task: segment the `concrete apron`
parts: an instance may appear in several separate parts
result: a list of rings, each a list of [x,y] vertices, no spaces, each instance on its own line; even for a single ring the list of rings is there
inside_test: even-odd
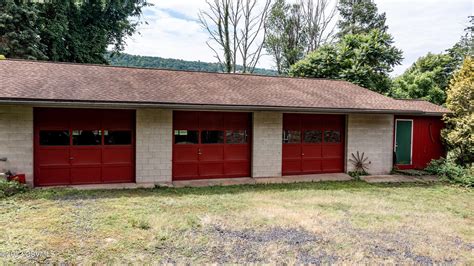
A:
[[[276,177],[265,177],[253,178],[249,177],[241,178],[204,179],[196,180],[192,180],[176,181],[156,184],[154,183],[122,183],[100,184],[77,185],[59,186],[36,187],[40,189],[59,188],[70,188],[83,190],[104,189],[131,189],[142,188],[167,187],[174,187],[178,188],[187,187],[197,187],[220,186],[240,185],[251,184],[266,184],[285,183],[308,182],[331,181],[344,181],[353,180],[350,176],[344,173],[337,173],[333,174],[325,174],[303,175]]]
[[[434,182],[439,181],[437,177],[435,176],[430,175],[424,176],[419,176],[397,175],[369,175],[367,176],[361,176],[361,180],[362,180],[368,183],[395,183],[416,182]]]
[[[248,177],[242,178],[203,179],[197,180],[172,181],[174,182],[156,184],[152,183],[127,183],[105,184],[76,185],[66,186],[59,186],[39,187],[40,189],[57,188],[70,188],[83,190],[104,189],[133,189],[140,188],[169,187],[181,188],[186,187],[198,187],[221,186],[241,185],[250,184],[279,184],[303,182],[339,181],[349,181],[354,179],[345,173],[335,173],[333,174],[324,174],[298,175],[278,177],[266,177],[252,178]],[[367,176],[362,176],[360,179],[368,183],[394,183],[417,182],[434,182],[439,180],[436,176],[418,176],[396,175],[371,175]]]
[[[336,173],[334,174],[324,174],[302,175],[275,177],[241,178],[212,179],[193,180],[179,181],[173,181],[172,183],[173,187],[195,187],[218,186],[238,185],[249,184],[272,184],[285,183],[308,182],[333,181],[347,181],[352,180],[352,177],[344,173]]]

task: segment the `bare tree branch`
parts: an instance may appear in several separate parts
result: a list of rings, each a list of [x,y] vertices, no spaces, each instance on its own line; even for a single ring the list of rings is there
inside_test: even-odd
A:
[[[242,61],[243,73],[253,73],[256,65],[261,57],[261,53],[265,39],[265,24],[271,5],[271,0],[266,0],[264,5],[260,11],[255,11],[257,4],[257,0],[243,0],[242,9],[243,24],[238,36],[239,42],[239,50]],[[262,39],[258,39],[260,36]]]
[[[201,10],[198,15],[199,21],[202,27],[209,35],[209,39],[206,43],[214,53],[216,58],[219,62],[225,72],[236,72],[239,60],[241,60],[242,72],[253,72],[257,63],[261,57],[261,53],[265,37],[265,23],[272,0],[266,0],[263,8],[258,4],[258,0],[205,0],[208,6],[208,10]]]
[[[300,6],[302,7],[304,19],[305,20],[307,35],[308,40],[307,41],[306,54],[316,49],[324,43],[332,40],[334,36],[334,31],[336,24],[334,21],[336,15],[337,7],[337,2],[329,0],[300,0]],[[332,2],[335,2],[331,9],[330,6]]]
[[[231,23],[231,10],[232,0],[206,0],[208,7],[208,11],[201,10],[198,14],[199,21],[203,29],[207,31],[209,35],[209,40],[207,44],[215,54],[225,72],[229,72],[235,71],[235,62],[233,57],[231,48],[233,42],[230,36],[231,33],[229,27]]]

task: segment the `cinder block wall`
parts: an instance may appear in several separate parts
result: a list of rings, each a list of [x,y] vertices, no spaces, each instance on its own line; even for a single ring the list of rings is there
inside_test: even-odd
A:
[[[357,150],[360,153],[364,152],[368,159],[371,163],[368,170],[369,174],[388,174],[391,170],[393,166],[393,136],[394,116],[392,115],[374,114],[349,114],[347,120],[347,148],[346,161],[347,171],[351,171],[354,170],[353,165],[348,159],[352,158],[351,153],[356,154]]]
[[[0,173],[7,169],[17,173],[22,173],[26,174],[26,180],[29,185],[33,185],[33,107],[23,106],[3,105],[5,106],[0,106],[0,158],[7,157],[7,162],[0,161]]]
[[[136,114],[136,183],[168,183],[172,181],[172,110],[150,109],[137,109]]]
[[[283,121],[281,112],[253,112],[253,136],[252,159],[252,177],[273,177],[282,175],[281,168],[282,170],[282,125]]]

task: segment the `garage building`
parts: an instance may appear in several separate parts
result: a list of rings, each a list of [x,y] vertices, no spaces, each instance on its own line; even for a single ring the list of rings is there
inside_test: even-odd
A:
[[[369,172],[375,174],[389,173],[394,168],[424,168],[431,159],[436,159],[444,154],[440,133],[443,126],[441,116],[449,110],[425,101],[393,99],[345,81],[301,78],[275,77],[241,74],[229,74],[134,68],[13,60],[0,60],[0,158],[7,158],[0,168],[26,174],[28,184],[38,186],[124,183],[151,184],[164,184],[181,180],[251,177],[273,177],[328,173],[342,173],[354,170],[349,160],[352,153],[363,152],[370,159]]]

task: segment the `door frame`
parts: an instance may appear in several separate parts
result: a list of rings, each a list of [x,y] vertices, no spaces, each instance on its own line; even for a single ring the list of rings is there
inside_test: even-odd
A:
[[[396,120],[395,118],[395,127],[394,136],[395,134],[394,140],[394,144],[393,149],[396,156],[397,142],[397,129],[398,121],[407,121],[411,122],[411,126],[410,147],[410,163],[408,164],[398,164],[396,160],[395,159],[395,164],[398,165],[412,165],[413,163],[413,136],[414,120],[412,119],[401,119],[397,118]]]

